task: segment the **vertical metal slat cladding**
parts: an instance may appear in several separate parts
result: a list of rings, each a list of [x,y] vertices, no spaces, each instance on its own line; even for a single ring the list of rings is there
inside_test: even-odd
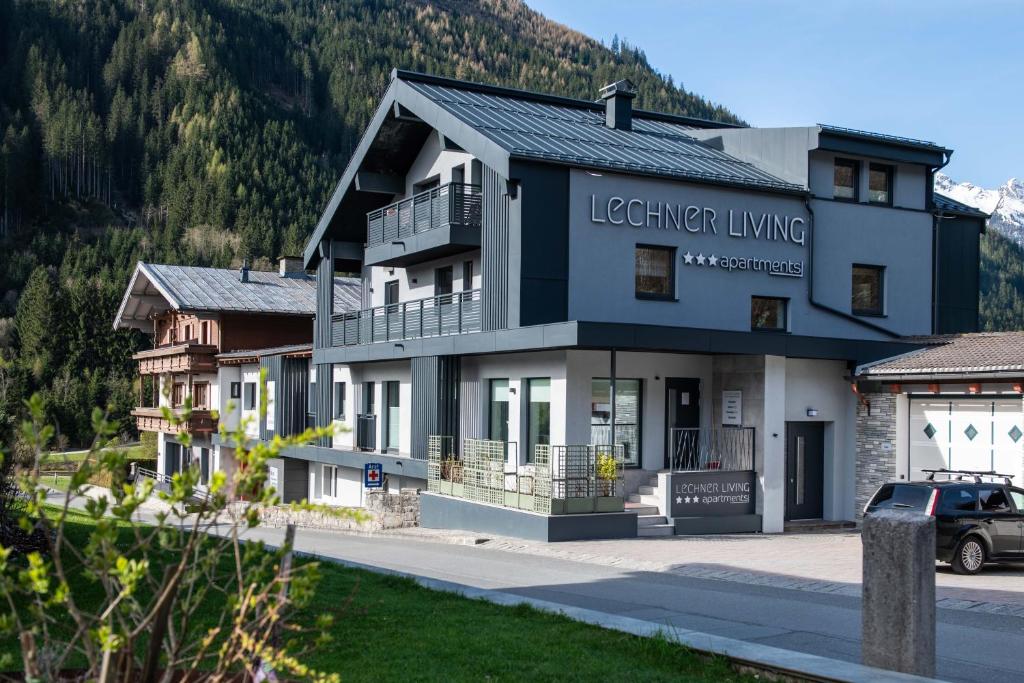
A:
[[[268,414],[259,418],[259,431],[261,440],[267,440],[272,439],[274,433],[281,429],[280,417],[281,371],[281,356],[265,356],[260,358],[260,369],[266,371],[266,379],[268,391],[272,381],[275,395],[273,406],[268,406]],[[272,417],[275,429],[270,431],[267,427],[268,417]]]
[[[412,357],[411,362],[412,396],[411,456],[422,460],[427,457],[427,440],[430,435],[458,436],[460,358],[455,356]]]
[[[332,243],[329,239],[322,242],[323,256],[317,266],[316,281],[316,295],[317,299],[316,318],[314,329],[314,345],[318,348],[329,348],[332,344],[332,317],[334,309],[334,264]]]
[[[477,439],[484,438],[482,413],[481,381],[474,379],[468,379],[462,378],[459,385],[459,393],[460,403],[458,432],[455,439],[457,453],[461,451],[461,439]]]
[[[315,415],[317,427],[326,427],[333,424],[333,364],[316,364],[316,406]],[[316,440],[317,445],[324,447],[332,447],[332,437],[323,437]]]
[[[481,280],[481,323],[483,331],[508,328],[508,266],[509,244],[509,199],[506,193],[504,180],[491,168],[483,166],[481,245]]]
[[[277,410],[279,411],[276,418],[278,426],[277,433],[283,436],[292,436],[301,433],[305,428],[305,419],[308,403],[309,361],[305,358],[283,358],[281,363],[280,380],[278,384]]]

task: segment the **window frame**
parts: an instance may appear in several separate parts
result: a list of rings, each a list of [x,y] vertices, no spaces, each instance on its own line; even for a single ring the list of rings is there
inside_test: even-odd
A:
[[[230,384],[230,399],[241,399],[242,395],[242,381],[232,381]]]
[[[868,203],[877,206],[893,206],[893,197],[896,169],[894,165],[872,162],[868,166]],[[887,187],[886,191],[887,197],[887,201],[876,201],[871,198],[872,191],[870,186],[871,176],[871,172],[877,170],[884,170],[887,174]]]
[[[467,292],[473,290],[473,285],[474,269],[472,260],[465,260],[462,265],[462,291]]]
[[[842,157],[835,157],[833,160],[833,183],[832,194],[833,200],[845,202],[856,203],[860,203],[860,180],[862,164],[859,160]],[[840,166],[852,166],[853,170],[853,197],[841,197],[836,194],[835,170]]]
[[[886,273],[887,267],[883,265],[856,263],[852,263],[851,268],[851,311],[853,315],[864,317],[886,317]],[[878,280],[879,284],[878,305],[878,309],[859,309],[854,306],[854,273],[857,268],[864,269],[868,269],[877,272],[879,276]]]
[[[531,418],[530,407],[533,402],[531,399],[533,392],[533,382],[538,381],[548,381],[547,385],[549,396],[547,401],[548,409],[548,423],[547,444],[542,444],[539,440],[536,445],[550,445],[551,433],[551,400],[552,382],[551,377],[531,377],[522,379],[525,385],[524,400],[526,406],[524,423],[525,435],[524,441],[526,449],[524,462],[531,465],[534,461],[532,450],[530,447],[531,439],[531,428],[530,430]]]
[[[617,427],[635,427],[637,434],[635,461],[625,459],[622,466],[626,469],[640,469],[642,460],[644,437],[643,431],[645,386],[644,378],[635,377],[616,377],[616,399],[619,395],[618,385],[623,382],[637,382],[637,411],[636,422],[626,422],[618,421],[621,413],[616,409],[615,414],[618,423],[606,425],[611,427],[612,441],[614,446]],[[591,377],[591,413],[590,424],[592,445],[609,445],[607,444],[593,444],[593,426],[606,426],[594,423],[593,408],[594,383],[599,381],[608,383],[610,392],[610,377]]]
[[[790,298],[786,297],[762,295],[751,295],[751,304],[750,308],[751,318],[751,331],[756,332],[790,333],[790,312],[789,308]],[[754,324],[754,300],[775,301],[781,302],[783,306],[782,313],[782,326],[773,328],[771,327],[756,327]]]
[[[346,416],[345,413],[345,406],[347,395],[347,383],[343,381],[334,381],[333,386],[333,419],[338,420],[344,420]]]
[[[245,395],[243,401],[243,410],[251,411],[256,409],[258,401],[257,396],[257,382],[243,382],[243,395]]]
[[[505,443],[509,443],[509,425],[511,413],[511,407],[512,399],[510,378],[497,378],[487,378],[487,436],[488,440],[499,440],[494,438],[495,428],[493,417],[493,408],[495,404],[501,402],[493,400],[495,382],[504,382],[507,399],[504,402],[506,406],[506,412],[508,416],[504,429]]]
[[[634,247],[634,295],[637,300],[658,301],[677,301],[678,297],[676,257],[678,252],[676,246],[641,243],[636,243]],[[669,294],[663,294],[648,292],[642,292],[638,289],[637,276],[637,257],[639,249],[644,249],[668,252],[669,256],[669,271],[668,276],[669,282]]]
[[[322,464],[321,469],[321,498],[326,498],[337,499],[337,465]],[[329,480],[331,484],[331,493],[325,493],[325,485]],[[329,470],[332,477],[326,476]]]
[[[381,453],[399,453],[401,440],[401,382],[397,380],[383,380],[382,384],[383,404],[381,432]],[[392,407],[396,409],[398,418],[397,425],[396,443],[391,443],[390,434],[392,426],[391,411]],[[390,404],[391,397],[395,397],[395,406]]]
[[[195,382],[192,386],[193,409],[204,410],[209,409],[210,401],[210,382]]]

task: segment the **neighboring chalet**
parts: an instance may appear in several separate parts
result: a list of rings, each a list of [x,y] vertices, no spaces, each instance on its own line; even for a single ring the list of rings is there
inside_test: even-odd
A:
[[[234,428],[236,418],[255,413],[259,402],[259,358],[267,353],[256,350],[274,348],[284,357],[305,356],[302,363],[308,363],[316,302],[316,279],[303,272],[300,259],[283,258],[278,272],[252,271],[245,265],[239,270],[138,263],[115,319],[115,328],[135,327],[153,336],[153,348],[136,354],[140,376],[139,406],[132,412],[139,430],[158,433],[158,472],[167,476],[198,460],[204,481],[216,469],[232,470],[232,450],[218,447],[216,413],[233,421],[226,426]],[[334,298],[358,309],[359,281],[339,277],[334,279]],[[193,410],[187,423],[175,425],[164,418],[161,406],[179,410],[191,396]],[[238,351],[257,362],[255,373],[240,374]],[[192,434],[191,450],[183,447],[177,435],[182,431]],[[253,424],[255,438],[266,423]],[[307,405],[298,407],[304,425]],[[234,413],[227,412],[229,401],[234,403]]]

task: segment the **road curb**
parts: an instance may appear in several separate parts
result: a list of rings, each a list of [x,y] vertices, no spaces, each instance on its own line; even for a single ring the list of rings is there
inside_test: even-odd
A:
[[[353,568],[381,574],[405,577],[428,589],[457,594],[470,599],[477,599],[504,606],[526,604],[543,611],[563,615],[580,622],[643,637],[661,635],[676,643],[707,654],[729,658],[741,666],[797,680],[854,683],[922,683],[940,680],[884,670],[853,663],[670,626],[662,623],[609,614],[585,608],[575,607],[500,591],[480,588],[432,578],[404,571],[394,570],[296,549],[296,554]]]

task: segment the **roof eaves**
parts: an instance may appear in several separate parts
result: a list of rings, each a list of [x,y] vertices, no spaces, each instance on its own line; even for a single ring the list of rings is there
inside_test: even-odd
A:
[[[933,142],[881,133],[861,130],[820,123],[816,125],[820,131],[839,136],[878,142],[884,142],[901,146],[942,152],[947,154],[952,152],[952,150]]]

